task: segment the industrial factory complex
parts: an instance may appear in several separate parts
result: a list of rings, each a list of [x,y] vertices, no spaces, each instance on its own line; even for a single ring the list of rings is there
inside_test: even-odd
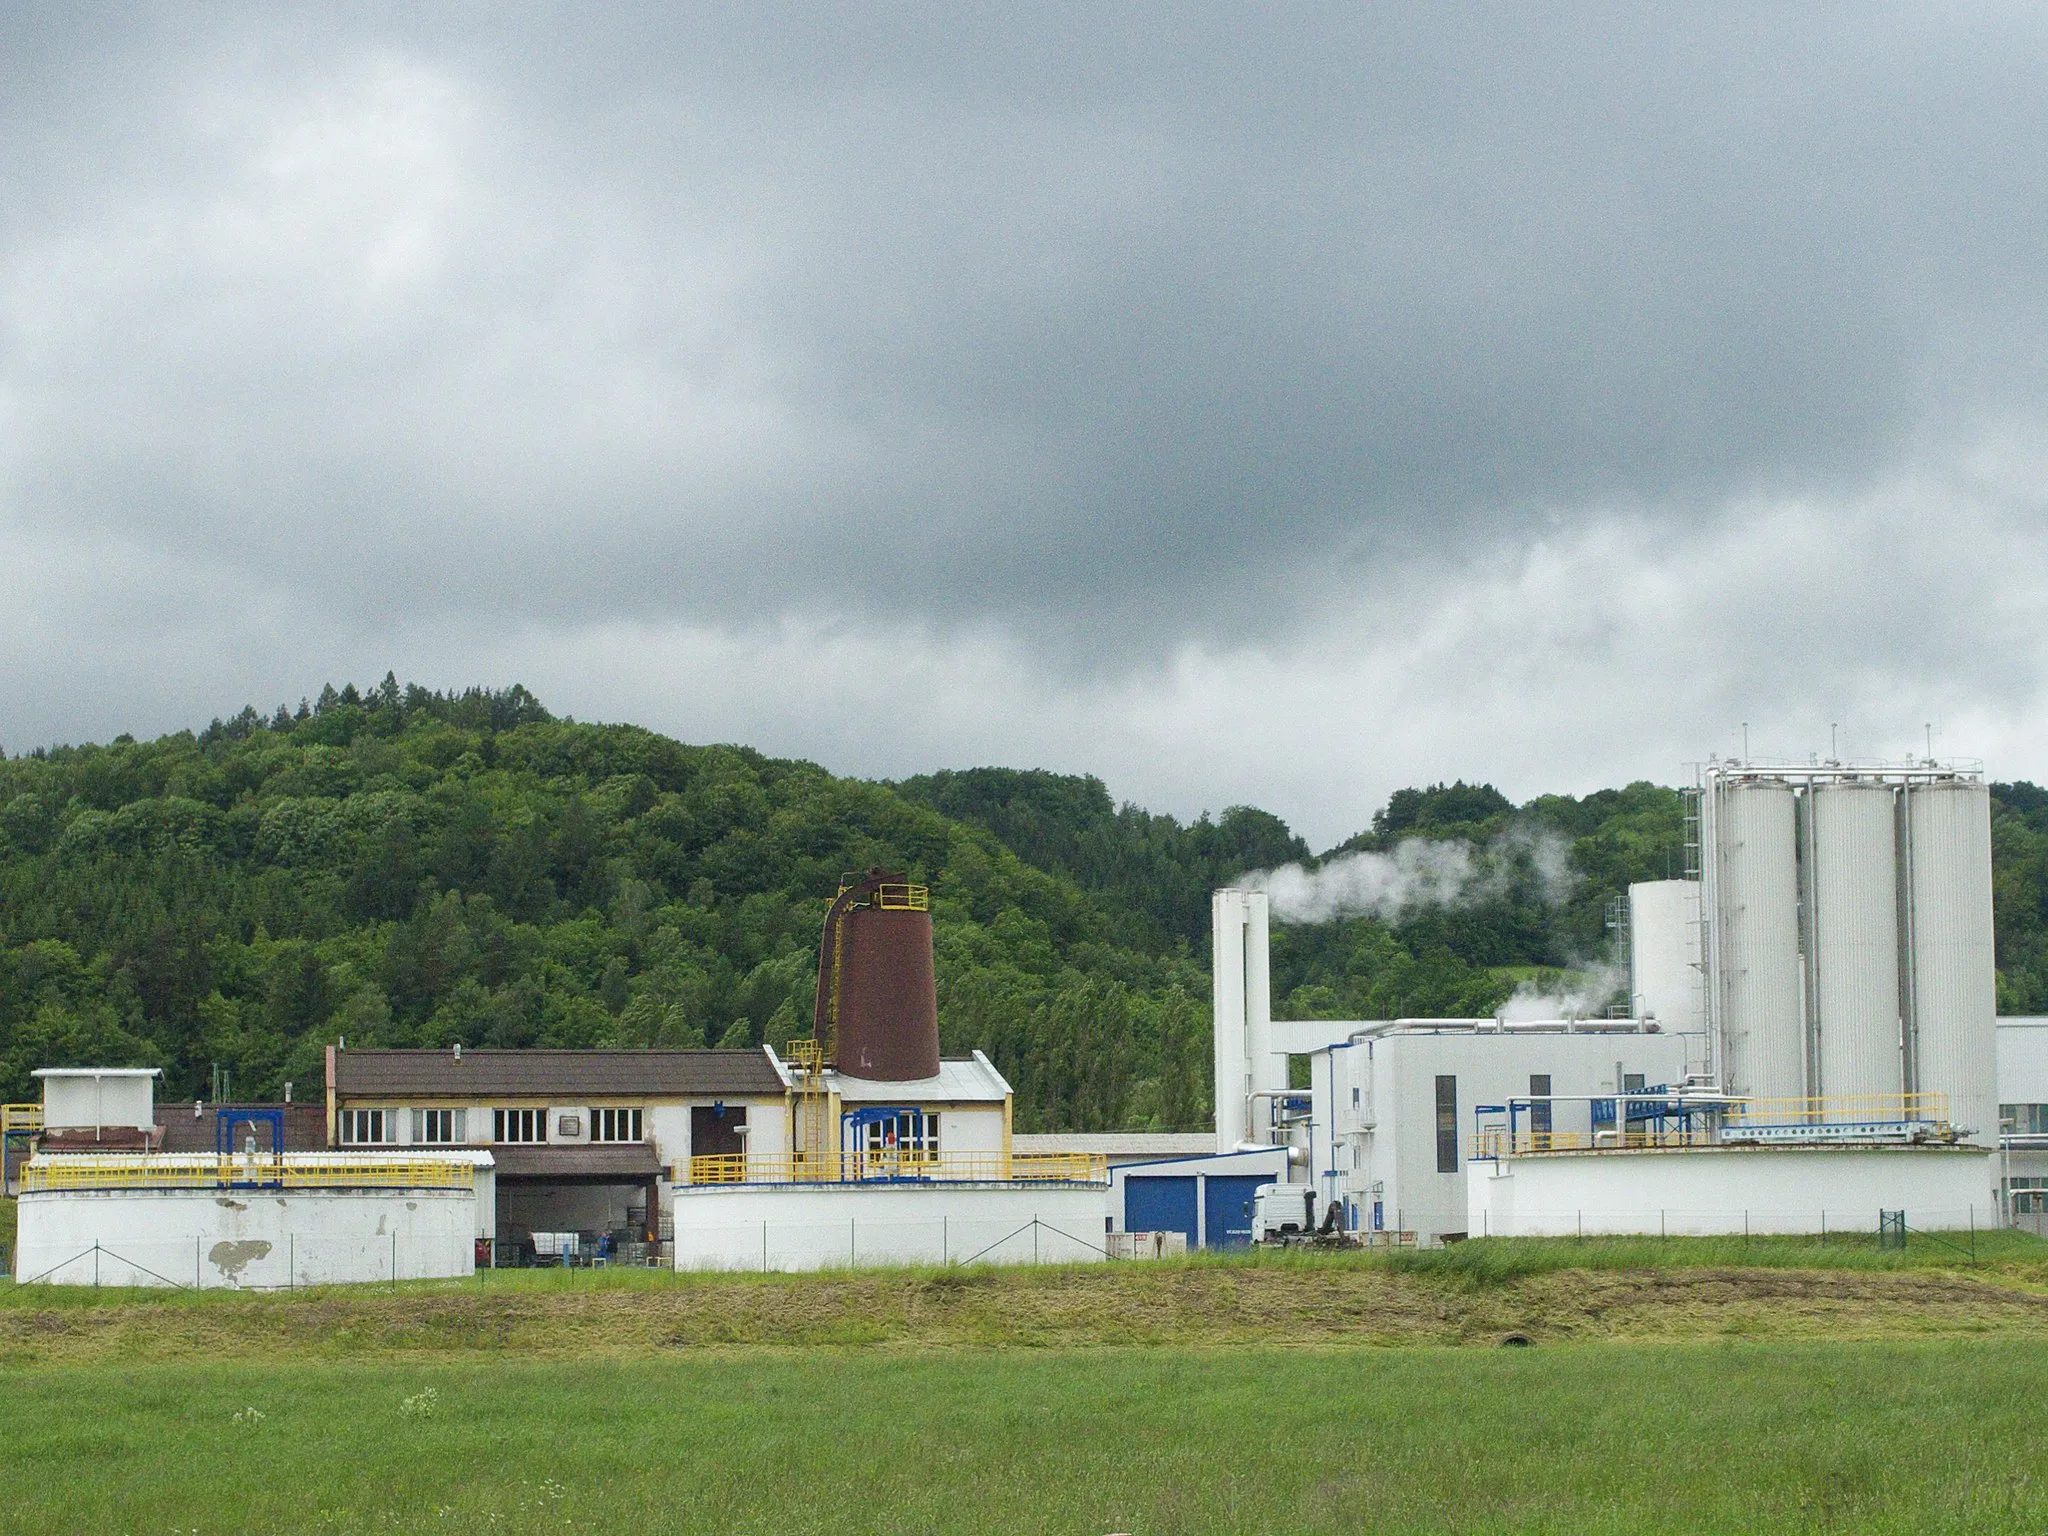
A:
[[[1215,1132],[1211,1137],[1015,1135],[1010,1084],[985,1055],[941,1058],[927,891],[880,869],[845,878],[823,926],[812,1037],[775,1050],[328,1050],[323,1100],[271,1106],[158,1102],[153,1071],[119,1067],[46,1069],[41,1104],[5,1108],[8,1179],[21,1198],[15,1278],[46,1283],[274,1286],[472,1274],[479,1265],[593,1263],[788,1270],[871,1263],[1070,1262],[1261,1242],[1391,1245],[1535,1234],[1798,1232],[2041,1224],[2048,1199],[2048,1019],[1996,1019],[1988,788],[1976,771],[1947,765],[1709,763],[1695,786],[1686,877],[1632,886],[1626,907],[1629,1001],[1610,1018],[1287,1021],[1271,1017],[1265,894],[1229,888],[1214,893]]]

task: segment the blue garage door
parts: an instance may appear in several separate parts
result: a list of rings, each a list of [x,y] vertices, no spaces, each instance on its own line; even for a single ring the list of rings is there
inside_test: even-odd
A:
[[[1197,1242],[1196,1179],[1191,1176],[1172,1177],[1130,1175],[1124,1179],[1124,1231],[1176,1231],[1184,1233],[1191,1249]]]
[[[1243,1248],[1250,1244],[1252,1230],[1252,1205],[1256,1189],[1275,1181],[1271,1175],[1221,1177],[1212,1175],[1206,1179],[1206,1238],[1210,1248]]]

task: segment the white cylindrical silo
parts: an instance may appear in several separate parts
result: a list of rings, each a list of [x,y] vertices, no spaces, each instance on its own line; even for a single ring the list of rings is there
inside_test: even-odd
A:
[[[1994,958],[1989,792],[1982,782],[1939,781],[1914,785],[1907,791],[1907,900],[1910,1030],[1914,1045],[1914,1090],[1947,1097],[1951,1120],[1977,1145],[1997,1145],[1996,1044],[1996,975]]]
[[[1762,1098],[1792,1098],[1804,1095],[1804,1042],[1795,831],[1795,796],[1785,781],[1726,779],[1711,789],[1711,856],[1715,861],[1715,984],[1724,1084],[1730,1092]]]
[[[1633,883],[1628,887],[1631,1012],[1638,1017],[1655,1017],[1667,1031],[1697,1035],[1705,1026],[1705,1001],[1701,970],[1700,883],[1689,878]]]
[[[1899,1096],[1904,1090],[1896,869],[1896,792],[1890,784],[1852,781],[1816,784],[1809,794],[1810,833],[1807,850],[1808,937],[1811,953],[1809,1008],[1815,1034],[1817,1074],[1811,1092],[1829,1101],[1864,1100],[1862,1105],[1833,1104],[1829,1118],[1857,1118],[1885,1107],[1866,1101]]]

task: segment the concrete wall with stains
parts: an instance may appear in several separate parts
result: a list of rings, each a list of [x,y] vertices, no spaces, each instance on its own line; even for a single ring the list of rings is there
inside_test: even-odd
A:
[[[21,1196],[15,1275],[20,1282],[75,1285],[269,1288],[473,1275],[475,1238],[480,1226],[477,1190],[253,1190],[35,1191]]]

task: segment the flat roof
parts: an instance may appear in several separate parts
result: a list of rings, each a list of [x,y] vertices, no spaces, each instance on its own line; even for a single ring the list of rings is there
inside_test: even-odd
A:
[[[845,1102],[879,1104],[894,1102],[1001,1102],[1010,1095],[1010,1085],[984,1054],[977,1050],[967,1059],[942,1060],[938,1076],[906,1081],[885,1081],[857,1078],[835,1071],[830,1074],[830,1086]]]
[[[526,1097],[573,1103],[584,1096],[619,1097],[781,1097],[786,1085],[764,1049],[628,1049],[606,1050],[464,1048],[458,1057],[452,1049],[335,1049],[332,1057],[334,1090],[343,1096]]]
[[[55,1078],[157,1077],[162,1077],[162,1069],[128,1067],[122,1068],[72,1067],[68,1068],[45,1068],[33,1070],[31,1076],[44,1079]]]
[[[1035,1153],[1066,1153],[1163,1158],[1214,1155],[1216,1138],[1213,1133],[1112,1132],[1108,1133],[1019,1133],[1012,1136],[1012,1151]]]

